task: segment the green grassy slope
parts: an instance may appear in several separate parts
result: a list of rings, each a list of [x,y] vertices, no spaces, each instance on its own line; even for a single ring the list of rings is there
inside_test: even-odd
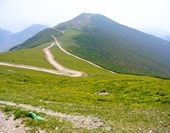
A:
[[[86,77],[74,78],[42,72],[4,66],[0,66],[0,100],[11,101],[17,103],[22,103],[45,108],[64,113],[71,114],[78,113],[86,116],[90,115],[98,117],[106,122],[102,127],[90,130],[81,128],[73,128],[71,123],[65,120],[60,120],[59,118],[51,117],[43,114],[39,114],[44,117],[47,121],[37,121],[27,118],[24,114],[27,112],[17,108],[13,108],[6,106],[0,108],[5,111],[12,112],[12,110],[17,117],[23,117],[27,119],[23,121],[28,126],[32,127],[33,132],[39,129],[56,132],[55,127],[56,125],[58,128],[57,132],[109,132],[103,128],[110,127],[112,132],[148,132],[151,130],[154,132],[167,132],[169,119],[168,117],[169,111],[169,97],[170,93],[169,88],[170,84],[170,80],[166,80],[143,76],[139,76],[119,74],[113,74],[93,66],[67,55],[61,51],[56,46],[51,48],[51,50],[54,55],[56,60],[63,65],[70,68],[86,72],[90,74],[90,77]],[[45,57],[42,53],[41,49],[49,44],[45,44],[31,49],[17,50],[6,53],[2,53],[4,57],[0,56],[0,61],[10,62],[13,58],[19,63],[24,64],[31,59],[30,64],[37,66],[42,64],[46,67],[50,68],[45,61]],[[100,95],[94,94],[98,91],[103,91],[103,90],[109,93],[109,95]],[[19,56],[22,51],[22,55],[20,60],[16,60]],[[37,62],[37,58],[41,58],[41,62]],[[7,57],[13,52],[12,57]],[[67,46],[65,39],[64,46]],[[67,37],[67,41],[71,41]],[[74,40],[71,39],[73,44]],[[74,34],[78,34],[76,31]],[[33,53],[35,54],[33,59]],[[62,39],[61,35],[60,39]]]
[[[61,30],[65,30],[65,33],[61,40],[62,44],[66,40],[70,39],[74,40],[74,45],[67,43],[68,46],[64,46],[68,51],[93,62],[108,69],[121,73],[127,73],[143,75],[162,76],[166,77],[170,77],[170,47],[169,42],[160,39],[155,37],[136,30],[117,23],[101,15],[95,14],[83,14],[70,21],[57,25],[56,28]],[[75,34],[76,31],[79,34]]]
[[[42,50],[44,48],[50,45],[52,43],[46,43],[48,44],[44,44],[38,47],[29,49],[24,49],[12,51],[0,53],[0,62],[5,62],[18,64],[22,64],[34,66],[46,68],[52,69],[56,69],[48,63],[46,59]]]

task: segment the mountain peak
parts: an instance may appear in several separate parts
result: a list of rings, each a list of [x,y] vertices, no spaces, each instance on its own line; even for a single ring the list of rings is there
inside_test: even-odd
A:
[[[90,13],[81,13],[81,14],[74,18],[73,20],[80,20],[86,18],[88,18],[95,15],[96,14]]]
[[[69,27],[70,29],[81,30],[90,30],[95,29],[93,28],[99,25],[104,25],[102,26],[109,25],[117,25],[118,23],[105,16],[100,14],[88,13],[81,13],[81,14],[69,21],[62,23],[61,23],[54,27],[61,30],[67,29]]]

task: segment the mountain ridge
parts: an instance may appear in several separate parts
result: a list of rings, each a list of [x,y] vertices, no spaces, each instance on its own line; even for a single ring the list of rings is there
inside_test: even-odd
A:
[[[33,24],[35,25],[30,25],[32,26],[28,27],[21,31],[16,33],[12,33],[7,35],[3,37],[2,38],[0,44],[0,52],[4,52],[8,50],[12,47],[18,44],[22,43],[29,38],[36,34],[40,31],[46,28],[47,28],[49,27],[44,25],[38,24]]]

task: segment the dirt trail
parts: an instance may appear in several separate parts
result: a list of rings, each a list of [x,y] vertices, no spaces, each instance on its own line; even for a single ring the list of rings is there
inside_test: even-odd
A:
[[[55,42],[60,49],[67,54],[72,56],[76,58],[86,62],[94,66],[99,68],[104,69],[104,68],[101,67],[87,60],[81,58],[68,52],[64,49],[62,48],[60,44],[54,36],[52,34],[53,39],[54,37]],[[106,70],[112,73],[116,73],[114,72],[106,69],[104,70]]]
[[[3,62],[0,62],[0,65],[15,67],[28,69],[40,71],[51,73],[59,75],[63,75],[73,77],[77,77],[86,76],[88,75],[84,73],[79,71],[68,69],[64,67],[58,63],[54,60],[54,56],[51,53],[49,49],[55,44],[53,42],[51,45],[43,49],[43,51],[45,54],[47,60],[50,64],[56,68],[56,70],[47,69],[39,67],[29,66],[30,65],[15,64]]]
[[[47,61],[59,71],[57,72],[64,73],[62,74],[67,75],[73,77],[80,77],[86,74],[84,73],[79,71],[68,69],[64,67],[58,63],[54,60],[54,56],[52,54],[49,49],[55,44],[53,42],[51,45],[43,49],[43,51],[45,54]]]
[[[75,115],[71,115],[58,112],[50,111],[52,110],[47,110],[43,108],[34,107],[30,105],[22,104],[18,104],[10,102],[2,101],[0,101],[0,105],[1,104],[12,106],[20,107],[25,109],[32,110],[37,112],[46,113],[44,114],[49,115],[61,118],[62,119],[64,119],[72,122],[73,124],[73,128],[82,128],[91,129],[98,128],[104,124],[104,121],[101,121],[99,118],[91,116]]]
[[[63,73],[61,73],[55,70],[48,69],[37,67],[27,65],[17,64],[8,63],[4,62],[0,62],[0,65],[8,66],[22,68],[34,70],[46,72],[55,74],[59,75],[63,75]],[[67,76],[67,75],[66,74],[66,76]]]

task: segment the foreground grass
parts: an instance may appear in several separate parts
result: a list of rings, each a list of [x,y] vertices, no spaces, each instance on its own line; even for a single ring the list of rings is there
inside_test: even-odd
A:
[[[69,114],[79,113],[82,115],[92,115],[106,121],[105,127],[111,127],[111,132],[123,132],[121,131],[130,132],[148,132],[151,130],[158,132],[163,132],[168,131],[169,113],[169,89],[170,81],[155,78],[123,75],[118,75],[118,73],[116,77],[91,77],[73,78],[62,76],[58,76],[51,74],[16,68],[0,66],[0,100],[9,101],[20,103],[29,104],[35,106],[43,107],[51,110]],[[71,126],[63,124],[70,131],[83,132],[88,130],[85,129],[76,129],[71,128]],[[109,94],[108,96],[96,95],[95,91],[106,90]],[[104,131],[102,127],[98,129],[91,130],[88,132],[94,132],[100,131],[107,132],[107,130]],[[58,131],[67,131],[62,128],[59,128]],[[9,69],[15,72],[4,71]],[[47,127],[46,126],[39,127],[43,129]],[[33,128],[36,124],[32,123]]]

